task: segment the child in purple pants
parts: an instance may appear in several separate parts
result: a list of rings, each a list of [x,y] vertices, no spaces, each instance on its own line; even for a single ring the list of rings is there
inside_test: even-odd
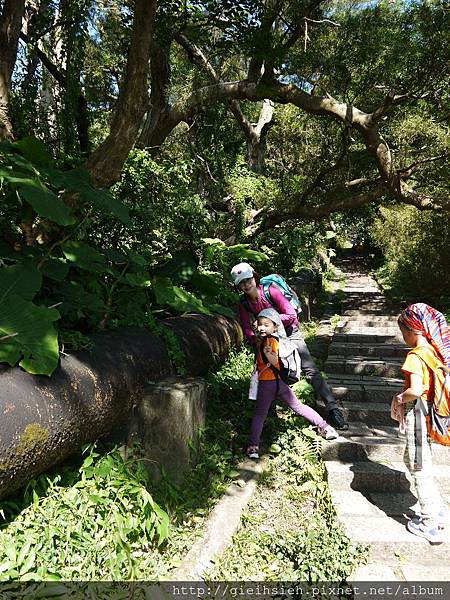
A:
[[[246,452],[249,458],[259,459],[259,443],[265,420],[272,402],[278,397],[285,401],[294,412],[310,421],[313,425],[317,426],[320,432],[327,440],[336,439],[338,434],[314,409],[301,403],[290,388],[280,377],[280,362],[278,351],[280,337],[285,337],[284,329],[278,312],[269,308],[259,312],[257,319],[257,329],[260,340],[257,347],[256,366],[258,374],[258,390],[255,411],[252,421],[249,444]]]

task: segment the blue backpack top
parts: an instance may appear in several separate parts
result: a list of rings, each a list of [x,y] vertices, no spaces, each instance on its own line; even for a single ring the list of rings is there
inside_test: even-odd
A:
[[[293,307],[298,315],[301,311],[301,305],[297,293],[290,287],[282,276],[278,274],[270,274],[260,278],[260,283],[263,287],[263,291],[266,298],[270,303],[272,307],[276,308],[276,307],[271,297],[270,288],[273,285],[277,287]],[[244,293],[239,300],[244,306],[249,313],[251,311],[246,297]]]

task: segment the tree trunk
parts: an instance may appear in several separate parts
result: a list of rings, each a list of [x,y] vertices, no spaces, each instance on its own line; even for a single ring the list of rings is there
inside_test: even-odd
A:
[[[167,98],[167,94],[170,83],[171,70],[170,65],[170,45],[165,47],[154,44],[152,48],[151,57],[151,84],[150,107],[143,125],[141,134],[139,138],[139,145],[149,150],[151,154],[156,154],[160,146],[153,146],[153,137],[154,133],[158,128],[160,120],[167,110],[169,110]]]
[[[24,12],[25,0],[5,0],[0,18],[0,140],[9,139],[13,139],[13,129],[9,114],[9,100],[11,79],[16,60],[18,43]]]
[[[261,110],[259,119],[256,126],[252,126],[250,131],[246,132],[247,142],[247,162],[250,168],[254,171],[260,173],[264,172],[265,166],[266,142],[267,134],[272,124],[272,120],[274,109],[273,103],[269,100],[265,99]]]
[[[93,352],[81,352],[62,357],[60,366],[50,378],[30,375],[19,368],[0,367],[0,409],[2,416],[0,423],[0,498],[9,495],[37,475],[79,450],[82,445],[110,432],[127,418],[131,408],[139,402],[146,384],[173,375],[173,369],[163,341],[143,328],[123,328],[93,335],[94,347]],[[226,357],[230,349],[242,341],[242,331],[236,320],[200,315],[189,315],[167,319],[163,322],[177,337],[186,359],[186,376],[197,376],[206,373],[209,368]]]
[[[109,134],[103,142],[94,152],[87,162],[87,167],[90,172],[95,184],[100,187],[109,187],[118,180],[124,163],[136,140],[146,107],[147,95],[147,80],[157,0],[136,0],[132,35],[125,76],[119,94],[117,105]]]

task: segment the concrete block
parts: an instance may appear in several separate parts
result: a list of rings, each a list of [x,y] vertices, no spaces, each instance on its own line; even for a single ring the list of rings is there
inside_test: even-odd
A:
[[[192,443],[198,439],[199,430],[204,426],[205,420],[206,398],[206,381],[201,378],[170,378],[147,386],[140,401],[135,409],[130,427],[131,437],[137,436],[143,446],[148,463],[148,467],[155,479],[159,477],[161,465],[175,482],[180,483],[195,459],[191,451]]]

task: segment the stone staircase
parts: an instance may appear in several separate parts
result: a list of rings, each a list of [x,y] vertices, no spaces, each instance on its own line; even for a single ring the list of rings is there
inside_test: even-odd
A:
[[[425,540],[411,534],[406,529],[407,518],[417,501],[409,474],[403,462],[405,439],[398,434],[398,427],[390,417],[390,403],[394,393],[402,389],[403,381],[400,368],[406,352],[396,321],[399,309],[388,304],[371,277],[355,270],[349,259],[341,264],[345,281],[342,317],[333,337],[325,367],[334,394],[341,401],[350,426],[349,431],[343,432],[337,441],[326,444],[323,452],[331,492],[338,516],[349,537],[356,542],[369,545],[370,553],[369,564],[357,570],[352,579],[356,581],[380,580],[385,581],[448,581],[450,577],[448,562],[450,555],[450,543],[433,546]],[[433,455],[437,482],[445,499],[450,501],[450,449],[436,445]]]

